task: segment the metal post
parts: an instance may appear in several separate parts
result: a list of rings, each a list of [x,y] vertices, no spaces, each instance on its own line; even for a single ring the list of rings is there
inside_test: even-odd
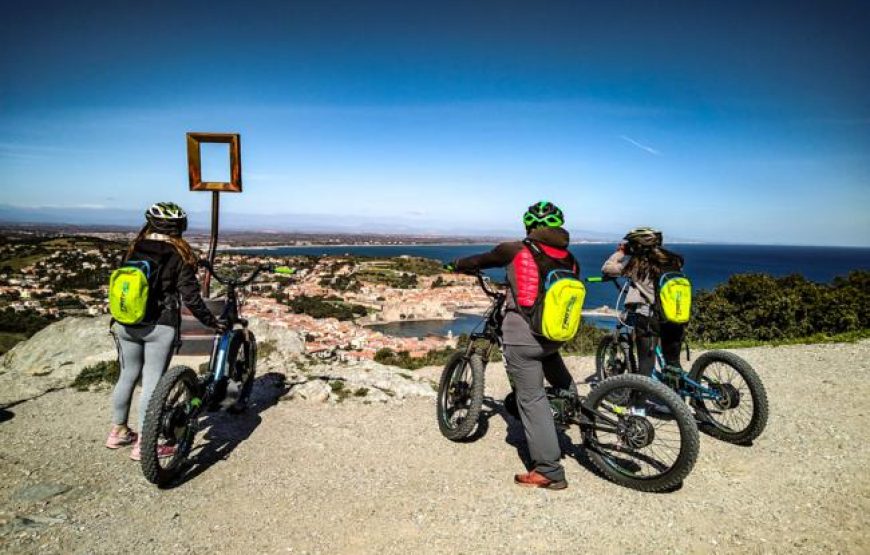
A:
[[[217,191],[212,191],[211,223],[210,240],[209,246],[208,257],[209,264],[213,267],[215,259],[218,239],[219,219],[219,203],[220,193]],[[204,277],[203,284],[204,294],[207,299],[210,295],[210,287],[211,273],[207,271]]]

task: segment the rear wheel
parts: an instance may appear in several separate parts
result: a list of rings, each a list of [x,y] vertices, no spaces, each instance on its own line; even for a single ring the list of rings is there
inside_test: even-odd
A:
[[[697,428],[689,408],[673,391],[648,377],[632,374],[626,374],[607,379],[599,384],[583,402],[583,414],[593,422],[584,426],[584,438],[590,460],[610,480],[624,486],[643,491],[664,491],[678,486],[692,470],[698,455],[700,442]],[[611,397],[632,399],[631,403],[623,405],[609,401]]]
[[[712,391],[717,398],[703,398],[699,395],[692,398],[691,403],[697,412],[700,429],[712,436],[727,442],[738,444],[749,443],[758,437],[765,429],[768,417],[768,399],[761,379],[749,363],[735,354],[725,351],[714,350],[706,352],[695,360],[690,372],[690,378]]]
[[[437,404],[437,415],[440,431],[447,438],[453,441],[460,441],[468,438],[477,426],[482,405],[484,390],[484,364],[480,355],[474,354],[468,356],[463,352],[454,354],[444,367],[439,385]]]
[[[144,475],[149,482],[162,486],[168,484],[179,475],[191,449],[196,431],[196,417],[201,400],[199,384],[195,372],[189,367],[179,366],[172,368],[162,376],[149,402],[143,427],[140,447],[141,453],[141,465]]]

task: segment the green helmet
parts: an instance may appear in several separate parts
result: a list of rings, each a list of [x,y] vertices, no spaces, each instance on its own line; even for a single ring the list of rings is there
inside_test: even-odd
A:
[[[661,231],[648,227],[639,227],[631,230],[624,236],[624,240],[632,245],[649,248],[662,245],[663,240],[663,236]]]
[[[542,226],[551,227],[561,227],[564,223],[564,216],[561,210],[555,205],[548,201],[540,201],[530,206],[523,216],[523,223],[526,228],[530,228]]]

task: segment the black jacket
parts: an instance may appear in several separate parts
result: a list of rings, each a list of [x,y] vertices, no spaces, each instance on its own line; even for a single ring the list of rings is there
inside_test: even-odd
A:
[[[508,266],[525,247],[522,241],[513,241],[499,244],[492,251],[459,259],[453,262],[458,272],[472,272],[484,269]],[[526,238],[560,249],[567,249],[570,242],[568,232],[562,228],[539,227],[530,231]]]
[[[157,265],[157,275],[149,280],[150,289],[145,317],[139,325],[167,325],[175,327],[180,326],[180,308],[182,302],[200,322],[209,327],[215,327],[217,319],[207,307],[201,295],[195,267],[185,263],[173,245],[165,241],[145,239],[137,244],[133,252],[126,260],[146,260]]]

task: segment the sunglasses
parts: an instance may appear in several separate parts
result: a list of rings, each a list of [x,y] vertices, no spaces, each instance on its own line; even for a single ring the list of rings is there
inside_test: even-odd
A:
[[[562,218],[555,214],[550,214],[542,218],[540,218],[530,213],[526,213],[523,218],[523,222],[526,227],[528,227],[536,223],[543,223],[549,227],[560,227],[564,222]]]

